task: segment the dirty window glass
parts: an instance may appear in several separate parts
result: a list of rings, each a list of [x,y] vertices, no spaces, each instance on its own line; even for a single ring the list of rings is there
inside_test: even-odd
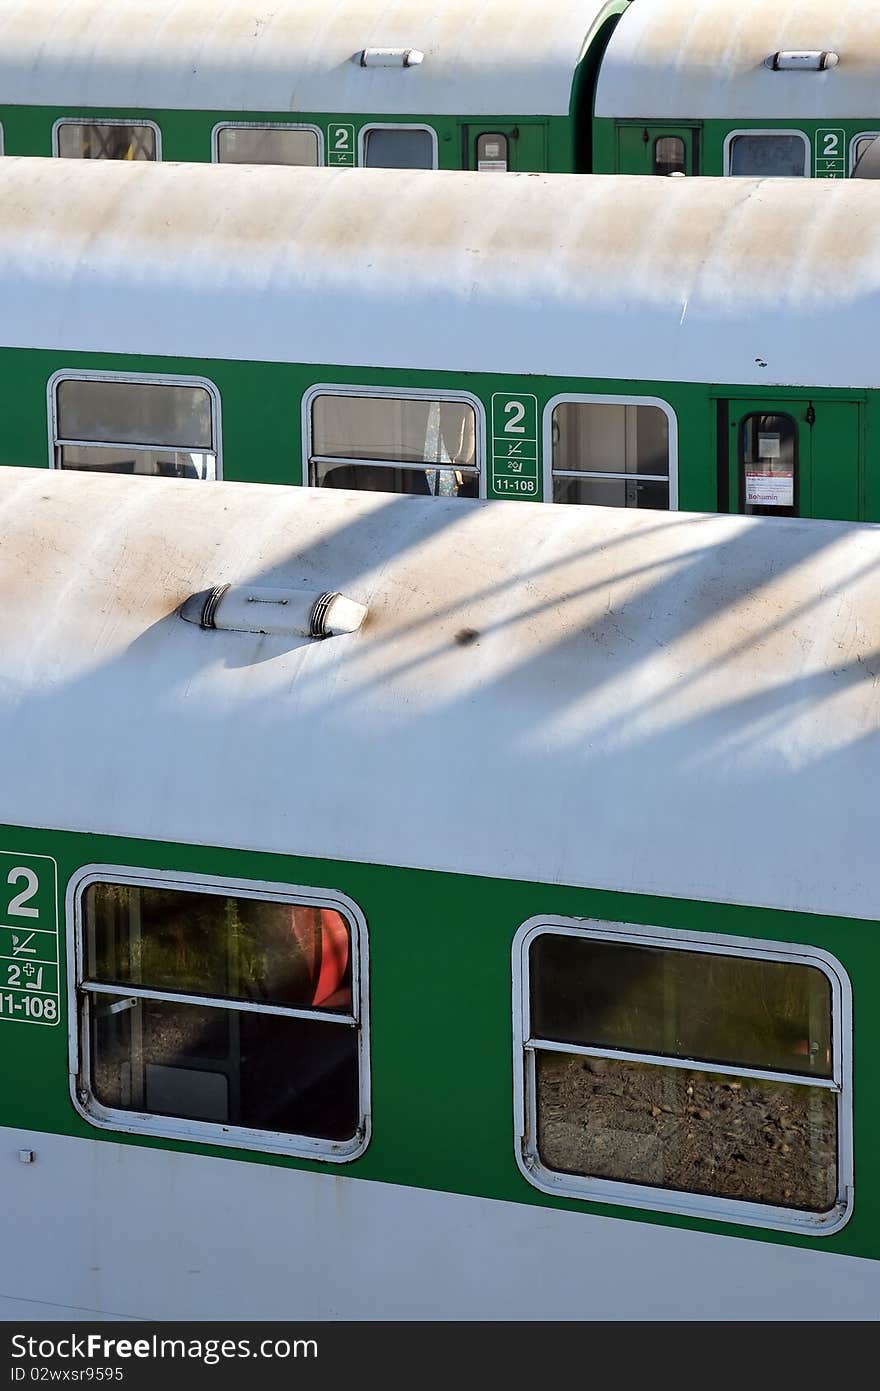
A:
[[[151,125],[94,122],[86,123],[63,122],[56,128],[57,154],[63,158],[153,161],[157,159],[157,142],[155,129]]]
[[[464,401],[337,395],[318,395],[311,404],[312,450],[310,469],[312,485],[444,496],[479,496],[479,476],[476,451],[476,414],[472,405]]]
[[[107,1110],[200,1121],[340,1142],[352,1140],[360,1123],[360,1056],[354,932],[344,912],[325,906],[177,887],[102,882],[88,885],[80,900],[83,972],[81,990],[92,1097]]]
[[[430,169],[434,167],[434,141],[430,131],[421,129],[392,128],[368,130],[365,140],[364,164],[369,167],[379,167],[403,169]]]
[[[665,509],[669,508],[669,483],[670,461],[669,422],[665,411],[654,405],[605,402],[562,402],[554,408],[552,418],[553,501]]]
[[[317,166],[319,162],[319,144],[317,134],[314,130],[269,126],[265,127],[224,127],[217,132],[217,162],[288,165],[293,166]]]
[[[206,387],[129,381],[65,379],[56,386],[56,466],[67,469],[200,478],[214,478],[217,469],[212,396]]]
[[[538,1155],[545,1166],[555,1172],[683,1191],[821,1213],[833,1208],[838,1190],[838,1089],[834,1079],[832,989],[825,971],[805,963],[721,952],[703,952],[581,935],[545,932],[533,938],[529,953],[529,1046],[534,1062],[534,1100]]]
[[[729,174],[734,175],[804,177],[807,171],[806,158],[808,147],[805,137],[799,134],[750,134],[735,136],[731,141],[729,153]]]

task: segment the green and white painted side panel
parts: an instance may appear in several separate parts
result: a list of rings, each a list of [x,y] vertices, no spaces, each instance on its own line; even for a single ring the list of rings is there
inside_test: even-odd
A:
[[[738,511],[737,404],[748,399],[755,410],[790,412],[801,423],[802,515],[880,522],[880,398],[876,392],[780,387],[757,392],[754,387],[634,379],[510,376],[481,373],[302,365],[11,349],[0,349],[0,369],[9,385],[0,444],[0,464],[46,468],[51,463],[52,406],[50,384],[56,373],[113,372],[136,380],[197,379],[213,383],[219,400],[220,470],[226,480],[303,485],[309,483],[307,398],[316,385],[351,386],[355,395],[372,389],[460,393],[479,402],[486,425],[479,438],[480,496],[533,501],[550,500],[552,402],[559,397],[593,396],[614,401],[652,397],[666,404],[676,424],[670,467],[679,509],[686,511]]]
[[[880,1107],[874,1059],[880,1046],[878,1012],[862,1005],[880,971],[880,941],[874,924],[836,918],[386,867],[7,827],[1,832],[5,858],[38,867],[49,919],[56,907],[63,925],[66,884],[87,864],[100,862],[338,890],[357,902],[369,926],[371,989],[372,1137],[365,1154],[346,1166],[95,1129],[72,1106],[68,1073],[68,1002],[63,989],[61,1027],[37,1028],[21,1017],[0,1028],[8,1216],[25,1234],[40,1209],[47,1217],[24,1246],[15,1285],[0,1295],[159,1317],[184,1290],[190,1314],[267,1299],[266,1316],[313,1307],[296,1274],[305,1240],[314,1292],[337,1290],[335,1313],[426,1309],[427,1290],[463,1318],[466,1295],[439,1270],[462,1271],[476,1255],[478,1267],[463,1287],[486,1316],[509,1300],[522,1316],[551,1316],[550,1291],[514,1288],[504,1270],[520,1240],[519,1267],[533,1261],[532,1276],[544,1275],[567,1317],[623,1316],[620,1293],[608,1271],[642,1262],[626,1284],[633,1311],[652,1318],[692,1300],[695,1316],[721,1317],[730,1298],[741,1317],[858,1317],[877,1312],[880,1291],[880,1190],[872,1180]],[[547,1196],[525,1181],[515,1161],[511,1055],[511,945],[521,923],[538,914],[639,923],[746,938],[806,943],[837,956],[849,975],[855,996],[855,1203],[849,1224],[830,1237],[777,1232]],[[111,1251],[131,1183],[138,1183],[147,1265],[163,1251],[170,1282],[151,1282]],[[226,1253],[224,1285],[213,1282],[207,1252]],[[440,1266],[412,1280],[427,1251]],[[385,1285],[377,1292],[363,1274],[381,1268]],[[220,1217],[229,1208],[248,1217],[230,1228]],[[273,1271],[274,1294],[259,1282],[261,1269]],[[65,1235],[51,1262],[42,1246]],[[18,1149],[33,1149],[33,1165],[18,1162]],[[286,1234],[300,1228],[300,1238],[285,1252]],[[177,1255],[169,1258],[167,1235],[173,1230]],[[232,1267],[249,1271],[240,1285]]]

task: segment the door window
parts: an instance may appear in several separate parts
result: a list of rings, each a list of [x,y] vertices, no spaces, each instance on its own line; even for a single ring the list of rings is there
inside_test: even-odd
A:
[[[798,473],[797,424],[789,414],[750,413],[740,423],[740,454],[742,485],[741,503],[744,513],[751,515],[783,515],[794,516],[798,514]]]
[[[686,158],[686,146],[684,140],[677,136],[662,136],[654,140],[654,158],[653,171],[655,175],[687,174]]]

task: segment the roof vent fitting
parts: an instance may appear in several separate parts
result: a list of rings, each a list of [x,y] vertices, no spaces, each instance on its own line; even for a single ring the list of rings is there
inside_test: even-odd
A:
[[[824,71],[836,67],[839,62],[839,55],[832,51],[779,51],[764,59],[764,66],[774,71]]]
[[[421,65],[424,60],[424,53],[418,49],[398,48],[366,48],[353,55],[352,61],[362,67],[374,68],[379,67],[411,67]]]
[[[194,594],[181,605],[180,614],[184,620],[206,629],[257,634],[309,637],[318,639],[357,632],[367,613],[366,607],[335,592],[318,593],[279,589],[265,589],[225,584]]]

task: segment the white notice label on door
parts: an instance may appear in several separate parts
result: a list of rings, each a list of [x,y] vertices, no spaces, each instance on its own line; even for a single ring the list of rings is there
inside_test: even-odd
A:
[[[764,433],[758,433],[758,454],[761,459],[781,458],[781,436],[777,433],[770,434]]]
[[[745,477],[745,500],[747,505],[790,507],[794,506],[794,474],[753,474],[747,473]]]

